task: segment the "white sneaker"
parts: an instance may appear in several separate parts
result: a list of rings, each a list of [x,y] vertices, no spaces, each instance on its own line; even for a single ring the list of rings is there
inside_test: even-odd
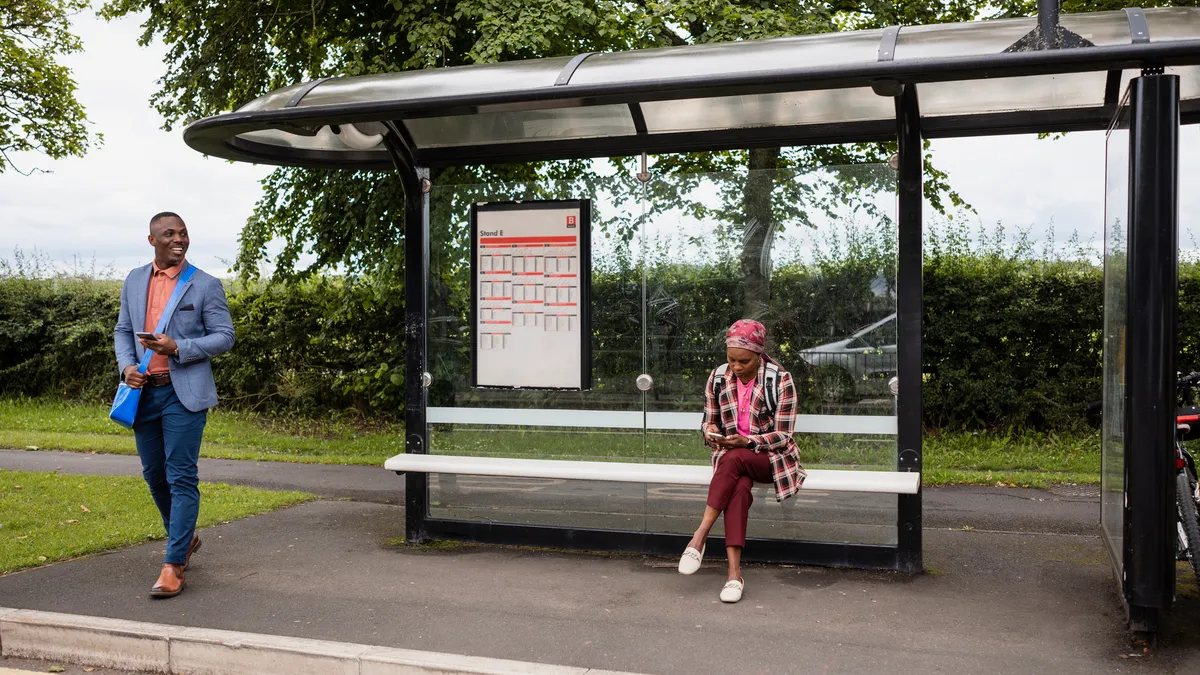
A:
[[[736,603],[741,599],[744,587],[744,580],[730,580],[724,586],[720,594],[720,601],[727,603]]]
[[[679,562],[678,570],[681,574],[688,575],[694,574],[701,566],[706,548],[706,544],[698,551],[692,547],[687,547]]]

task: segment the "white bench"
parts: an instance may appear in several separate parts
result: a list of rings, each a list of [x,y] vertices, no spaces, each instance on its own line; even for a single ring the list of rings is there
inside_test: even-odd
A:
[[[400,454],[386,460],[384,468],[397,472],[431,473],[687,485],[709,485],[712,473],[710,465],[685,465],[476,457],[444,455]],[[701,424],[701,413],[582,410],[449,407],[428,407],[426,420],[431,424],[461,424],[487,427],[510,426],[612,429],[697,430]],[[917,494],[920,486],[920,472],[911,472],[809,469],[804,490],[906,494]],[[896,434],[896,417],[889,416],[797,415],[797,431],[805,433],[835,433],[891,435]],[[708,452],[700,444],[697,432],[697,452]]]
[[[566,479],[663,484],[708,485],[713,472],[708,465],[677,465],[559,460],[492,458],[444,455],[400,454],[386,460],[384,467],[395,472],[438,473],[531,478]],[[920,472],[906,472],[810,469],[803,489],[808,490],[906,494],[917,494],[920,484]]]

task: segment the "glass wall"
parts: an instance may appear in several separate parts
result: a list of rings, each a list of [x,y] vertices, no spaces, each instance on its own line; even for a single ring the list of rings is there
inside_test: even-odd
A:
[[[805,467],[895,471],[895,400],[887,385],[896,368],[896,273],[895,172],[884,164],[752,172],[670,173],[652,168],[647,182],[597,163],[587,176],[571,180],[481,185],[441,185],[431,195],[430,365],[434,380],[430,393],[431,453],[441,454],[707,465],[711,460],[699,434],[704,387],[713,368],[724,362],[724,329],[737,318],[755,318],[768,326],[768,351],[795,379],[799,399],[798,442]],[[478,201],[591,198],[592,202],[592,309],[593,388],[582,393],[469,388],[469,206]],[[430,517],[690,534],[703,512],[706,488],[693,486],[431,475]],[[751,516],[751,537],[885,544],[896,544],[896,499],[894,495],[804,492],[780,506],[768,486],[758,486]],[[480,409],[504,408],[503,425],[482,425]],[[654,382],[645,393],[634,384],[642,373]]]
[[[1129,200],[1129,106],[1123,104],[1106,141],[1104,286],[1103,399],[1101,490],[1102,508],[1101,517],[1102,531],[1117,570],[1123,575],[1125,510],[1125,357],[1126,351],[1125,332],[1127,312],[1127,284],[1126,280]]]

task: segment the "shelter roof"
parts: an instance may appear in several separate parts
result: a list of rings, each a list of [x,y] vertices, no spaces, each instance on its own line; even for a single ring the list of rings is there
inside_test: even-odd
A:
[[[922,132],[926,138],[1105,128],[1128,81],[1146,67],[1161,67],[1179,76],[1184,122],[1200,121],[1200,8],[1161,8],[1061,15],[1060,25],[1081,40],[1063,49],[1030,49],[1027,39],[1038,20],[1026,18],[896,28],[561,57],[319,80],[275,90],[231,112],[196,122],[185,130],[185,142],[200,152],[229,159],[286,165],[362,168],[389,168],[392,163],[379,135],[392,124],[420,165],[498,162],[892,139],[896,131],[894,95],[902,85],[918,88]]]

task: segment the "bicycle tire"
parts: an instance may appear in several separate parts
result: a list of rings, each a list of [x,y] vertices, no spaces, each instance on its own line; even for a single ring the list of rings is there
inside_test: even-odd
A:
[[[1198,583],[1200,585],[1200,518],[1194,498],[1190,475],[1188,471],[1184,470],[1177,473],[1176,488],[1178,515],[1186,536],[1189,561]]]

